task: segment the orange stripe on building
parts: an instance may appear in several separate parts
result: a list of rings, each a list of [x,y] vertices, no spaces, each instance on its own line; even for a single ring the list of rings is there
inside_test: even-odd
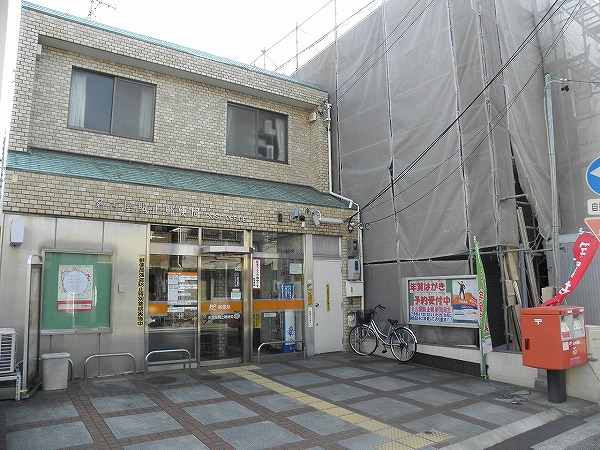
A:
[[[257,312],[262,311],[271,311],[294,310],[304,310],[304,301],[300,299],[294,299],[290,300],[253,300],[253,311]]]
[[[201,313],[225,313],[242,312],[242,301],[232,301],[214,302],[210,302],[202,301],[201,304]]]

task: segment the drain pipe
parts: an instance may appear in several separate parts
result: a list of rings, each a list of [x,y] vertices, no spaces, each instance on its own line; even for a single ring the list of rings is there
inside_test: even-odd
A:
[[[360,280],[364,283],[363,258],[363,228],[360,224],[360,207],[355,201],[347,197],[341,195],[333,191],[332,172],[332,149],[331,126],[331,104],[326,102],[324,104],[323,119],[326,125],[327,135],[328,162],[329,166],[328,181],[329,194],[343,201],[348,202],[348,208],[351,209],[355,206],[357,211],[348,220],[349,232],[352,221],[352,217],[357,217],[356,224],[358,239],[358,249],[361,268]],[[364,292],[361,301],[361,308],[364,308]]]

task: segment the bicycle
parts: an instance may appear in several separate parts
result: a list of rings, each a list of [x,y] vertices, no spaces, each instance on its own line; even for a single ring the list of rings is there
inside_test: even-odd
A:
[[[374,318],[377,309],[385,310],[387,308],[379,304],[362,317],[357,313],[357,319],[360,323],[349,332],[349,343],[354,352],[362,356],[372,355],[376,350],[380,341],[384,347],[383,353],[387,353],[387,347],[389,347],[395,359],[401,362],[408,362],[412,360],[417,350],[417,339],[415,334],[406,326],[398,323],[398,320],[388,319],[390,326],[390,330],[387,335],[380,330]]]

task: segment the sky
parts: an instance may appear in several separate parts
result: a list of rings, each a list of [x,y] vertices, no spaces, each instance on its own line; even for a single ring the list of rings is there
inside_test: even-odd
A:
[[[93,9],[91,20],[223,57],[288,74],[293,72],[297,64],[301,65],[331,40],[325,40],[309,52],[301,52],[334,28],[337,20],[340,34],[381,4],[380,0],[169,0],[33,0],[29,2],[86,19]],[[8,40],[3,72],[0,101],[0,143],[8,127],[12,97],[12,73],[16,53],[20,0],[0,0],[9,2]],[[297,49],[302,53],[297,62],[295,56]]]
[[[252,63],[259,57],[257,64],[272,70],[285,62],[295,54],[296,27],[325,6],[320,12],[302,26],[298,33],[300,47],[305,47],[328,31],[334,28],[334,3],[337,10],[337,15],[340,22],[369,3],[381,3],[369,0],[271,0],[109,0],[100,2],[88,0],[32,0],[33,3],[81,17],[87,17],[93,4],[93,20],[120,28],[247,63]],[[267,53],[267,58],[260,58],[263,49],[267,49],[291,31],[291,36]]]

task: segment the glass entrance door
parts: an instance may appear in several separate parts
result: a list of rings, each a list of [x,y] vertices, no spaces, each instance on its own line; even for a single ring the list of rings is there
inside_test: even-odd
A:
[[[162,254],[151,254],[149,261],[148,343],[148,352],[160,350],[187,349],[190,353],[192,360],[196,360],[197,354],[198,294],[198,283],[197,256],[193,256]],[[167,354],[157,353],[149,358],[150,363],[173,360],[177,354]]]
[[[243,328],[242,313],[243,307],[242,286],[243,266],[242,259],[238,256],[207,255],[201,257],[200,284],[200,334],[199,361],[234,358],[240,359],[242,355],[243,335]]]

